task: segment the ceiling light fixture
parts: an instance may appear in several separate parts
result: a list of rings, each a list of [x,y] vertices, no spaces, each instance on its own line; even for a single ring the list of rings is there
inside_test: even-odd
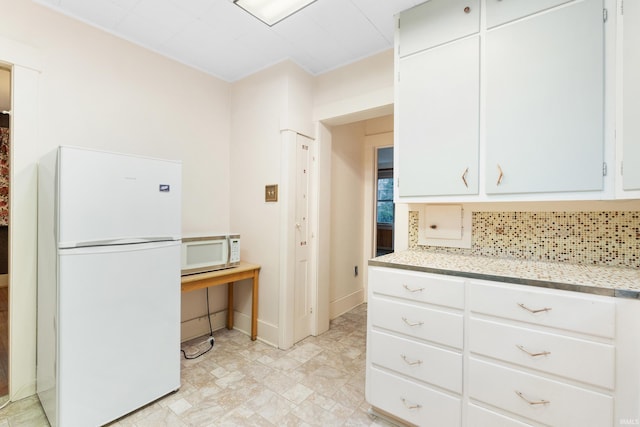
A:
[[[272,26],[318,0],[234,0],[234,3],[249,13],[269,26]]]

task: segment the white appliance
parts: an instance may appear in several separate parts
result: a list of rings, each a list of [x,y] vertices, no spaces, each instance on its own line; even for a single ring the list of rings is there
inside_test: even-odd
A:
[[[38,248],[37,393],[51,425],[65,427],[103,425],[180,388],[180,295],[181,163],[71,147],[61,147],[41,159],[39,167]]]
[[[218,234],[210,233],[208,234],[195,234],[182,237],[182,242],[181,261],[182,275],[200,273],[233,267],[239,265],[240,261],[240,234]]]

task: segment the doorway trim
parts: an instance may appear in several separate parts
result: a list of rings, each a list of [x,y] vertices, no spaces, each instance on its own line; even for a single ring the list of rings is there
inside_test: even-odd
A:
[[[291,130],[283,130],[282,134],[280,192],[281,197],[280,234],[281,238],[280,251],[280,267],[278,347],[282,349],[288,349],[294,344],[295,310],[295,278],[296,266],[295,257],[296,241],[296,154],[297,138],[303,137],[308,139],[310,152],[312,159],[310,163],[309,202],[309,266],[308,281],[309,291],[312,295],[312,305],[313,315],[311,321],[311,334],[316,336],[318,328],[318,315],[321,310],[318,306],[317,257],[318,250],[317,209],[317,157],[316,149],[318,145],[316,140]]]
[[[41,67],[41,55],[37,49],[0,36],[0,61],[11,68],[11,131],[9,239],[9,287],[10,291],[9,306],[9,400],[14,401],[34,394],[36,390],[36,354],[37,226],[38,95],[39,91],[38,86]],[[12,286],[15,282],[18,286]]]

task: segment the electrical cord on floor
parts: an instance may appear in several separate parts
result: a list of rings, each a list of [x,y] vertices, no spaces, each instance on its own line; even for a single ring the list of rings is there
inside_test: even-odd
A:
[[[180,350],[182,353],[185,359],[190,360],[198,358],[203,355],[210,351],[214,347],[215,339],[213,335],[211,319],[210,314],[209,299],[209,295],[208,288],[204,288],[206,289],[206,299],[207,313],[207,317],[209,324],[210,334],[205,342],[209,342],[210,346],[205,350],[198,353],[193,354],[189,355],[182,349]]]

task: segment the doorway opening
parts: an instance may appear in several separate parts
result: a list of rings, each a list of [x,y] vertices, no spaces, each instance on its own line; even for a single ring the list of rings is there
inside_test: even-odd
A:
[[[0,396],[8,396],[9,388],[9,282],[8,266],[9,262],[9,198],[10,176],[9,172],[10,160],[10,136],[11,84],[11,69],[0,66]]]
[[[377,148],[376,175],[376,257],[394,252],[394,229],[395,207],[393,200],[393,147],[385,147],[381,148]]]

